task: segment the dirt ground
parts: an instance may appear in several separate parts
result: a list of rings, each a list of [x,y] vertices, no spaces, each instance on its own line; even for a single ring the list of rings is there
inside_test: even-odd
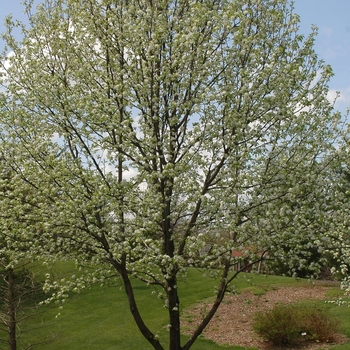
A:
[[[231,296],[227,296],[214,317],[203,334],[205,338],[210,339],[219,344],[239,345],[243,347],[254,347],[260,349],[265,349],[269,348],[269,344],[265,342],[256,335],[252,329],[253,317],[256,312],[262,311],[270,309],[277,303],[290,303],[308,299],[326,299],[326,292],[331,287],[318,286],[306,287],[283,287],[267,291],[265,294],[259,296],[255,295],[251,292],[247,292],[237,295]],[[209,306],[204,304],[199,304],[195,308],[188,310],[184,326],[188,331],[193,330],[195,326],[199,321],[205,310]],[[335,344],[325,343],[310,343],[305,345],[304,349],[313,350],[322,348],[325,349]],[[344,343],[348,341],[346,337],[339,334],[336,338],[336,343]]]

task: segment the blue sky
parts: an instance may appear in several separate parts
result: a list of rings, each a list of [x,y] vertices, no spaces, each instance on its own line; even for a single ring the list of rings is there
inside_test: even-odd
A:
[[[295,12],[301,16],[300,32],[306,34],[310,32],[310,28],[312,24],[316,25],[319,30],[315,45],[315,50],[319,57],[332,66],[335,75],[332,79],[329,86],[332,94],[336,91],[340,91],[341,95],[335,107],[344,113],[346,108],[350,106],[350,12],[350,0],[295,0]]]
[[[319,56],[332,66],[335,76],[330,83],[330,93],[335,95],[335,91],[340,91],[341,95],[336,106],[341,112],[345,113],[346,107],[350,107],[350,9],[350,0],[294,0],[295,12],[301,16],[300,32],[304,34],[310,33],[312,24],[316,25],[319,29],[319,33],[315,45],[315,49]],[[15,19],[26,20],[23,11],[22,0],[1,0],[0,15],[0,32],[4,32],[3,20],[5,16],[11,13]],[[34,0],[35,5],[41,2],[39,0]],[[0,49],[3,49],[3,44],[0,40]]]

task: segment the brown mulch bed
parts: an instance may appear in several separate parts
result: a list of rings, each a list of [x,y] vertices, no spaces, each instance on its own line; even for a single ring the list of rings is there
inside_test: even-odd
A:
[[[212,340],[219,344],[238,345],[244,347],[254,347],[260,349],[265,349],[269,348],[269,344],[265,342],[256,335],[252,329],[253,317],[257,312],[270,309],[277,303],[291,303],[303,300],[321,299],[326,299],[326,292],[331,287],[318,286],[306,287],[282,287],[268,291],[263,295],[259,296],[255,295],[251,292],[245,292],[241,294],[232,296],[227,296],[214,317],[206,329],[203,334],[205,338]],[[200,321],[200,320],[205,311],[210,305],[202,303],[197,305],[192,309],[186,311],[183,323],[184,328],[189,334]],[[313,350],[322,348],[327,349],[335,343],[306,343],[303,349]],[[346,336],[340,334],[336,336],[335,344],[347,343],[348,339]]]

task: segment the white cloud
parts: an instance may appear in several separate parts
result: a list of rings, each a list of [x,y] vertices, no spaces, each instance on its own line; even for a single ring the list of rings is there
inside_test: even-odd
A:
[[[339,99],[339,91],[335,89],[330,89],[327,94],[327,98],[330,103],[335,103],[333,102],[337,99]]]
[[[343,107],[349,107],[350,105],[350,86],[348,86],[348,87],[340,89],[330,89],[327,95],[327,97],[331,104],[335,102],[335,108],[339,109],[343,109]]]

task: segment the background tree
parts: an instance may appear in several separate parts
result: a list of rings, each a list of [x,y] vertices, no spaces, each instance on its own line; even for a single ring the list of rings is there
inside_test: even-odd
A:
[[[134,296],[131,276],[162,289],[169,314],[169,350],[189,349],[214,315],[237,273],[231,267],[238,261],[231,253],[237,249],[258,262],[272,245],[276,248],[275,257],[285,258],[284,243],[288,241],[304,247],[305,227],[311,230],[310,221],[327,220],[322,204],[328,199],[320,188],[324,182],[324,168],[331,156],[339,118],[327,100],[327,82],[332,74],[330,67],[319,61],[312,47],[316,31],[305,39],[297,33],[298,19],[288,1],[280,0],[257,1],[229,0],[201,1],[144,1],[50,0],[40,6],[21,42],[17,43],[11,34],[11,22],[4,37],[13,53],[3,61],[7,116],[2,125],[7,144],[15,149],[21,176],[44,198],[50,198],[50,205],[44,199],[37,211],[38,217],[45,222],[42,238],[50,251],[69,257],[75,257],[80,264],[91,264],[96,268],[90,277],[99,280],[117,272],[123,281],[131,312],[140,331],[155,349],[163,349],[163,345],[143,320]],[[177,284],[190,266],[206,269],[212,277],[218,278],[218,287],[213,305],[191,336],[181,346],[180,337],[180,302]]]
[[[22,327],[22,322],[27,319],[39,313],[38,304],[45,299],[42,288],[43,287],[38,278],[29,268],[29,263],[25,261],[17,262],[16,267],[1,266],[0,271],[0,291],[1,295],[0,304],[0,343],[5,344],[7,349],[14,350],[22,347],[26,340],[25,334],[34,330]],[[31,349],[40,344],[27,344],[27,349]],[[49,340],[49,338],[40,341],[41,345]],[[5,263],[2,259],[0,263]],[[5,348],[1,345],[1,350]]]
[[[329,221],[330,225],[327,233],[328,241],[329,242],[326,250],[329,259],[332,263],[332,271],[335,276],[340,279],[342,278],[342,287],[348,295],[350,292],[350,284],[349,271],[350,263],[349,259],[350,253],[350,238],[348,233],[349,221],[349,183],[350,179],[349,174],[349,139],[346,135],[345,141],[337,150],[337,155],[338,161],[332,171],[331,201],[332,209]]]
[[[36,209],[34,197],[38,200],[40,196],[31,196],[33,190],[31,186],[25,186],[24,182],[12,168],[13,164],[10,159],[2,146],[0,162],[1,167],[0,178],[0,278],[0,343],[7,344],[9,350],[16,350],[18,346],[18,340],[22,332],[20,326],[21,321],[29,317],[33,309],[37,307],[40,296],[44,299],[42,288],[43,281],[39,282],[30,268],[34,259],[38,259],[40,247],[36,246],[39,241],[41,221],[33,220],[31,213]]]

